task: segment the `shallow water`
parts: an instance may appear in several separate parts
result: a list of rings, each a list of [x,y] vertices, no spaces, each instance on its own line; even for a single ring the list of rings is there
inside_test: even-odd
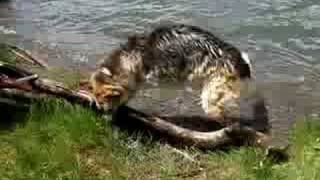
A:
[[[282,137],[287,134],[289,125],[293,120],[306,114],[311,114],[319,112],[320,98],[320,83],[318,83],[320,75],[320,31],[320,1],[312,0],[305,1],[299,0],[221,0],[209,1],[201,0],[195,1],[179,0],[175,1],[117,0],[104,1],[100,0],[70,0],[66,1],[50,0],[13,0],[9,3],[0,3],[0,38],[17,44],[32,51],[32,53],[54,65],[62,65],[69,66],[73,65],[92,66],[96,63],[96,54],[102,53],[116,47],[130,34],[150,29],[156,25],[168,21],[192,24],[208,29],[224,39],[234,44],[242,50],[247,51],[254,64],[256,78],[259,86],[263,91],[267,99],[275,135]],[[160,96],[165,98],[172,93],[162,91]]]

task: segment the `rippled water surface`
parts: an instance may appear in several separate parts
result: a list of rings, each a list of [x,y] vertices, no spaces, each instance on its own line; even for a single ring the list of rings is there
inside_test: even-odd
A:
[[[97,0],[13,0],[9,3],[0,3],[0,38],[17,44],[31,50],[34,54],[46,59],[53,64],[66,65],[81,63],[92,65],[96,63],[95,55],[109,50],[125,40],[126,36],[133,33],[148,30],[162,22],[176,22],[192,24],[208,29],[224,39],[234,44],[241,49],[248,52],[254,63],[256,78],[270,105],[270,113],[275,131],[279,134],[286,134],[288,126],[295,118],[308,114],[319,112],[320,102],[320,86],[319,82],[320,72],[320,32],[320,1],[312,0],[217,0],[200,0],[196,1],[184,0],[173,1],[169,0],[154,1],[140,0],[111,0],[107,1]]]

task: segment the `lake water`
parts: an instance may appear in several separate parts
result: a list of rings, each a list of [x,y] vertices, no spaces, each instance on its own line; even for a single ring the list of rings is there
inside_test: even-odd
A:
[[[257,81],[268,101],[274,134],[278,137],[282,137],[288,133],[288,128],[294,119],[319,112],[320,102],[320,18],[320,1],[314,0],[212,0],[200,0],[196,1],[184,0],[173,1],[169,0],[154,1],[140,0],[64,0],[13,0],[8,3],[0,2],[0,38],[17,44],[32,51],[35,55],[47,60],[50,64],[67,66],[76,64],[92,66],[96,63],[96,54],[102,53],[118,46],[120,42],[124,41],[129,34],[149,30],[160,23],[173,22],[185,23],[199,26],[208,29],[225,40],[232,43],[242,50],[247,51],[253,62]]]

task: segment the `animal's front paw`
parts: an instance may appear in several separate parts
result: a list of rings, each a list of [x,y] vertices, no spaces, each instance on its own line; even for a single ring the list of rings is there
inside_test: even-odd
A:
[[[92,105],[96,106],[97,109],[101,109],[101,107],[95,96],[91,93],[87,91],[81,90],[80,91],[79,89],[78,94],[89,101],[90,105],[90,106],[94,106]]]

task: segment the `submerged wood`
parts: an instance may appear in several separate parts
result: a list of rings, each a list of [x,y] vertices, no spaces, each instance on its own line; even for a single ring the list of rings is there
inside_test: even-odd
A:
[[[123,121],[136,121],[144,124],[152,130],[160,133],[164,135],[163,137],[173,138],[182,145],[193,146],[200,148],[209,149],[220,147],[227,144],[231,144],[237,141],[243,141],[251,144],[252,145],[265,146],[270,139],[268,135],[257,131],[250,127],[242,124],[238,122],[226,127],[221,126],[218,130],[207,132],[198,131],[177,125],[168,119],[176,117],[162,117],[141,112],[127,106],[121,106],[117,111],[112,114],[116,121],[118,117]],[[0,64],[0,97],[3,98],[25,101],[50,97],[62,98],[72,103],[77,103],[94,108],[98,111],[107,114],[111,113],[102,110],[94,103],[92,99],[78,90],[73,90],[66,87],[61,83],[48,79],[44,79],[20,67],[16,67],[11,65]],[[45,66],[34,58],[31,60],[39,65],[45,67]],[[196,118],[195,121],[201,121],[201,118]],[[23,54],[19,48],[19,55]],[[216,122],[213,118],[211,122]]]

